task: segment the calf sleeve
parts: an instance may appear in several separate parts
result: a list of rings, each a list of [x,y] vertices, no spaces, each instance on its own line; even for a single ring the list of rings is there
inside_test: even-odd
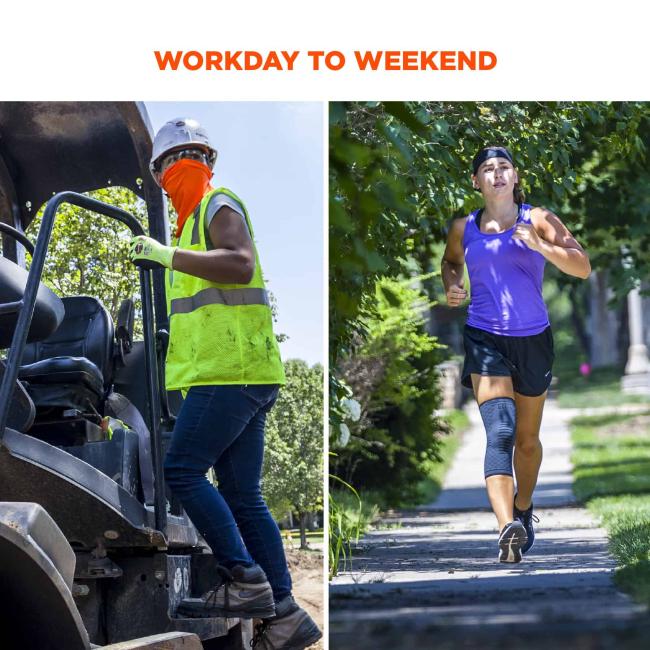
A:
[[[515,403],[513,399],[508,397],[500,397],[485,401],[479,407],[480,413],[483,420],[487,436],[487,442],[484,465],[484,474],[486,478],[495,475],[513,475],[512,464],[512,454],[515,437],[516,415]]]

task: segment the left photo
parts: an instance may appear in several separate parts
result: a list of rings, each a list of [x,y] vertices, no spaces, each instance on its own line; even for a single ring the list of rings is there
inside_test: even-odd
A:
[[[0,621],[1,647],[51,649],[143,648],[322,648],[324,594],[323,577],[323,104],[301,102],[0,102],[0,559],[5,596]]]

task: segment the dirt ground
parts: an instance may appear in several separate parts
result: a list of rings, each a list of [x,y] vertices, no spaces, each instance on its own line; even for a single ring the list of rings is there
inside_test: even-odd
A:
[[[323,556],[321,551],[301,551],[296,548],[286,548],[287,559],[293,581],[293,594],[299,604],[306,609],[322,630],[324,623],[324,603]],[[310,646],[310,650],[325,650],[322,639],[317,644]]]

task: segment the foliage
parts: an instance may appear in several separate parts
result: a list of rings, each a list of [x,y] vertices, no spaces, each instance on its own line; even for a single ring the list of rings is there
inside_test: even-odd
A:
[[[323,370],[319,364],[310,368],[303,360],[289,360],[284,364],[287,382],[267,420],[266,432],[267,440],[263,472],[263,483],[264,493],[270,507],[277,514],[287,512],[287,505],[301,516],[301,531],[304,545],[304,514],[318,510],[322,505],[323,481]]]
[[[328,540],[329,558],[329,575],[330,579],[337,574],[342,563],[344,569],[351,559],[351,545],[357,542],[369,523],[369,519],[364,519],[364,510],[362,502],[357,491],[347,483],[334,475],[330,475],[330,479],[337,488],[330,491],[329,500],[329,523],[328,528],[329,536]]]
[[[436,366],[442,359],[440,347],[434,338],[426,334],[422,312],[429,306],[419,289],[410,287],[408,282],[385,279],[377,281],[372,315],[366,316],[363,323],[367,336],[340,364],[341,376],[360,404],[361,416],[358,422],[350,424],[351,435],[349,443],[340,449],[333,465],[335,474],[359,488],[379,490],[389,502],[396,502],[415,497],[418,481],[426,475],[426,462],[437,459],[438,432],[446,429],[446,424],[433,415],[440,402]],[[390,473],[391,480],[386,482],[386,472]]]
[[[63,204],[57,212],[43,273],[43,282],[60,296],[87,295],[98,298],[108,310],[115,321],[121,301],[125,298],[139,297],[139,278],[137,268],[130,262],[128,253],[131,234],[127,227],[120,222],[69,204]],[[146,208],[144,202],[129,190],[121,187],[111,187],[87,193],[90,197],[117,206],[134,215],[146,229]],[[40,228],[42,217],[41,210],[28,229],[27,234],[34,242]]]
[[[588,103],[591,111],[590,120],[580,128],[577,146],[571,153],[570,163],[575,172],[575,188],[558,202],[558,212],[563,215],[572,215],[581,241],[590,254],[593,268],[608,271],[610,283],[619,296],[627,293],[637,280],[648,276],[650,268],[650,180],[647,173],[646,151],[650,142],[650,106],[643,102]]]

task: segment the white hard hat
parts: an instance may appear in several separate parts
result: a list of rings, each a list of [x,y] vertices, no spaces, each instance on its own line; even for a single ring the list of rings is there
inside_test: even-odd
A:
[[[169,121],[162,126],[156,135],[153,142],[151,162],[149,167],[152,174],[156,171],[157,165],[164,156],[176,150],[188,148],[199,148],[206,151],[210,168],[214,166],[217,156],[217,152],[211,144],[206,130],[194,119],[181,117]]]

